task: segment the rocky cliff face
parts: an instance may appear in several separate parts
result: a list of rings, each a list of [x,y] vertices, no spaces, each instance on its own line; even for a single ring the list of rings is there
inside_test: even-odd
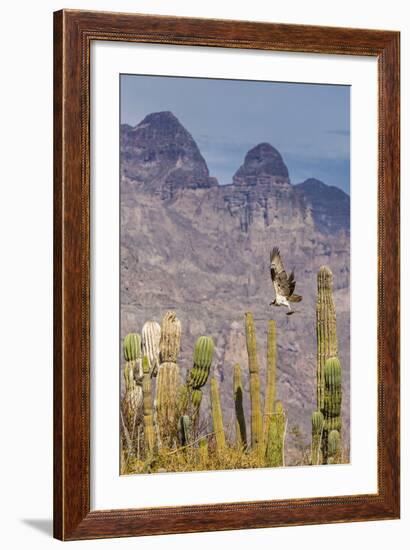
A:
[[[317,269],[325,263],[333,270],[341,362],[344,367],[344,396],[345,442],[349,436],[349,355],[350,199],[342,191],[312,179],[297,185],[290,184],[288,172],[279,152],[270,145],[263,143],[250,150],[230,185],[221,186],[210,176],[205,162],[192,138],[171,113],[155,113],[148,116],[136,127],[123,126],[121,132],[122,175],[121,180],[121,336],[132,330],[141,330],[143,322],[149,319],[160,320],[166,309],[175,309],[182,323],[183,333],[180,365],[184,369],[190,368],[195,339],[202,334],[212,335],[216,344],[215,372],[220,381],[225,425],[233,432],[232,369],[234,362],[240,362],[247,381],[247,361],[244,328],[244,312],[253,311],[256,321],[262,378],[265,370],[267,320],[276,318],[278,330],[278,396],[284,403],[289,415],[289,428],[298,424],[309,442],[310,433],[310,415],[315,406],[316,339],[315,310]],[[303,299],[293,316],[287,318],[283,309],[269,306],[273,293],[269,270],[269,254],[272,246],[279,246],[286,268],[295,270],[298,294],[303,294]],[[292,438],[288,437],[289,457],[295,457]],[[209,397],[205,391],[204,406],[209,408]],[[250,406],[245,382],[246,410]]]

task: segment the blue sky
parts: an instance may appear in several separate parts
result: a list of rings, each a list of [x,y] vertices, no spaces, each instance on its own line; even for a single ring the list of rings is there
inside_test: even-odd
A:
[[[196,141],[207,163],[211,175],[217,177],[221,184],[231,183],[233,175],[242,163],[247,151],[260,142],[269,142],[281,153],[288,168],[292,183],[299,183],[310,177],[315,177],[330,185],[334,185],[349,193],[350,189],[350,87],[333,85],[187,78],[135,75],[121,75],[121,122],[135,126],[149,113],[160,111],[172,111]]]

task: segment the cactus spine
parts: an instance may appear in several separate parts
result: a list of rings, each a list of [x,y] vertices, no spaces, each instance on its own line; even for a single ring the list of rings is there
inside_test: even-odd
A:
[[[245,314],[246,342],[248,357],[248,362],[250,377],[251,416],[251,445],[252,449],[256,450],[261,454],[263,450],[263,430],[261,409],[260,396],[260,390],[259,367],[257,356],[256,343],[256,337],[253,316],[250,312]]]
[[[148,358],[144,356],[142,361],[143,377],[142,387],[143,393],[143,406],[144,428],[144,432],[146,448],[147,458],[153,454],[154,450],[154,440],[155,436],[154,432],[152,400],[150,367]]]
[[[270,418],[265,459],[266,457],[266,465],[272,467],[284,466],[284,446],[286,431],[286,418],[282,403],[279,400],[276,404],[274,413]]]
[[[320,464],[321,460],[321,445],[322,435],[324,423],[324,419],[323,415],[321,411],[314,411],[312,414],[312,420],[311,418],[312,426],[312,440],[311,457],[311,461],[312,465],[316,465]]]
[[[170,441],[167,443],[172,443],[177,428],[176,423],[176,401],[178,388],[180,384],[180,372],[177,360],[180,348],[181,330],[181,324],[174,311],[168,311],[163,318],[161,326],[160,343],[160,359],[161,363],[159,367],[156,388],[156,406],[158,423],[160,430],[161,441],[166,437],[170,436]]]
[[[326,360],[331,357],[337,356],[338,352],[338,344],[336,328],[336,315],[332,292],[333,286],[333,276],[331,270],[326,266],[322,266],[319,270],[317,278],[317,294],[316,316],[317,328],[317,409],[322,411],[324,403],[324,388],[325,384],[324,377],[324,368]]]
[[[233,387],[234,399],[236,422],[236,444],[237,448],[241,450],[245,450],[247,446],[247,442],[246,425],[244,413],[243,402],[243,388],[242,383],[241,368],[239,364],[235,364],[233,371]]]
[[[276,396],[276,324],[274,320],[270,320],[268,323],[267,344],[267,360],[266,383],[266,391],[264,409],[264,445],[266,449],[270,420],[270,418],[274,412]]]
[[[220,455],[224,450],[226,446],[225,435],[223,424],[222,411],[220,401],[218,385],[216,378],[211,378],[211,402],[213,422],[215,437],[217,454]]]
[[[143,355],[147,356],[149,361],[150,366],[150,370],[151,376],[156,376],[158,371],[159,365],[159,348],[160,344],[161,328],[158,322],[152,321],[148,321],[143,325],[142,332],[142,349]]]

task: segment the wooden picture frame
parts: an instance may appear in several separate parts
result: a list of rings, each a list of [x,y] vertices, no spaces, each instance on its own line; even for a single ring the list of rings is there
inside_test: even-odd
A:
[[[63,540],[70,540],[172,533],[361,521],[398,518],[400,506],[399,407],[399,295],[400,273],[399,246],[399,32],[249,22],[166,17],[144,15],[64,10],[54,13],[54,439],[54,536]],[[137,42],[330,54],[372,56],[378,60],[379,157],[378,162],[378,493],[316,498],[140,509],[90,510],[90,150],[89,146],[90,96],[90,46],[93,40]]]

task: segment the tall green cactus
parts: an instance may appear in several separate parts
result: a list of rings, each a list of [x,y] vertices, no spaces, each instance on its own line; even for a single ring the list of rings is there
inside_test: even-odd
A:
[[[146,322],[143,326],[141,335],[142,345],[142,349],[143,355],[147,356],[149,361],[150,366],[150,370],[151,376],[156,376],[158,371],[159,365],[160,342],[161,330],[160,324],[152,320]]]
[[[326,360],[331,357],[337,356],[338,352],[338,344],[336,326],[336,315],[332,292],[333,288],[333,276],[331,270],[326,266],[322,266],[319,270],[317,277],[317,297],[316,312],[317,334],[317,409],[322,411],[324,404],[324,388],[325,384],[324,377],[324,368]]]
[[[311,424],[312,422],[312,438],[311,457],[311,461],[312,465],[316,465],[320,464],[321,460],[321,445],[322,435],[324,423],[324,417],[321,411],[314,411],[312,414]]]
[[[186,387],[180,390],[179,406],[182,412],[188,412],[193,418],[197,417],[202,399],[202,393],[201,389],[206,383],[209,376],[214,350],[214,344],[212,338],[207,336],[200,336],[195,343],[193,358],[193,366],[187,374]]]
[[[323,462],[328,464],[328,458],[330,454],[329,444],[330,445],[329,437],[332,432],[337,431],[340,438],[341,424],[342,383],[342,371],[339,359],[335,356],[326,360],[324,368],[324,380],[325,384],[324,391],[324,402],[323,407],[324,423],[322,445]],[[333,463],[337,458],[337,454],[333,452],[332,459]]]
[[[263,433],[264,439],[264,446],[266,450],[270,419],[274,411],[276,396],[276,324],[274,320],[270,320],[268,323],[267,344],[267,356],[266,379],[266,388],[264,410],[264,429]]]
[[[272,467],[285,466],[284,451],[286,428],[286,418],[282,403],[279,400],[276,404],[274,413],[270,418],[265,458],[267,466]]]
[[[174,311],[168,311],[165,315],[161,324],[160,349],[160,359],[161,363],[159,367],[156,386],[156,404],[157,418],[161,441],[171,445],[175,439],[177,434],[177,413],[176,408],[177,394],[180,383],[180,371],[177,361],[180,348],[181,332],[181,324]]]
[[[213,423],[215,436],[216,446],[216,451],[218,455],[222,454],[226,447],[225,433],[224,430],[222,412],[220,401],[218,385],[216,378],[211,378],[211,403]]]
[[[233,371],[233,389],[235,410],[236,422],[236,445],[239,450],[245,450],[247,446],[247,441],[246,424],[243,405],[243,388],[242,383],[241,366],[235,363]]]
[[[245,315],[246,341],[250,379],[251,416],[251,445],[252,449],[257,451],[261,456],[263,453],[263,428],[260,398],[260,390],[259,367],[257,355],[255,327],[252,313],[248,312]]]
[[[142,387],[143,393],[143,408],[144,428],[144,432],[147,458],[152,456],[154,449],[155,434],[154,430],[153,415],[152,397],[151,382],[150,367],[148,357],[144,356],[142,361],[143,377]]]

